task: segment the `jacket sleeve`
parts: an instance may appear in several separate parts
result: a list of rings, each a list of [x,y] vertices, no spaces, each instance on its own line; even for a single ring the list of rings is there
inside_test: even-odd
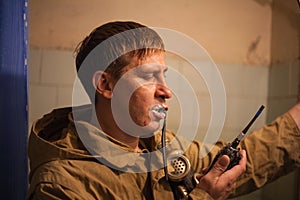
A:
[[[81,197],[75,192],[70,189],[58,184],[52,183],[41,183],[37,185],[36,185],[33,192],[28,194],[26,199],[29,200],[42,200],[40,199],[47,200],[58,200],[62,199],[69,200],[79,200],[84,199]]]
[[[201,189],[197,188],[196,188],[189,194],[189,198],[192,199],[196,199],[194,200],[198,199],[201,200],[199,199],[204,200],[213,200],[213,199],[208,193]]]
[[[246,137],[241,143],[241,148],[246,150],[247,154],[247,168],[245,174],[242,175],[238,181],[236,189],[233,196],[243,195],[259,188],[268,183],[273,181],[282,176],[287,174],[300,166],[300,131],[290,114],[286,113],[278,118],[270,124],[265,126]]]

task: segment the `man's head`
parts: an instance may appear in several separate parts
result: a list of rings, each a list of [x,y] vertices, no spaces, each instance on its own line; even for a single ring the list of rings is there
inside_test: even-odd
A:
[[[92,102],[95,103],[95,94],[98,102],[98,98],[109,101],[113,115],[119,127],[126,129],[126,132],[132,132],[137,128],[131,123],[125,119],[133,120],[135,124],[142,127],[151,126],[153,130],[157,128],[161,116],[152,109],[155,107],[163,107],[167,108],[166,99],[172,96],[171,92],[166,86],[164,74],[167,69],[164,59],[164,46],[161,38],[155,31],[143,25],[133,22],[112,22],[103,25],[93,30],[90,35],[85,38],[77,49],[76,64],[78,75],[86,90]],[[154,120],[155,124],[151,124]]]
[[[75,51],[76,53],[76,69],[79,74],[79,77],[88,93],[90,98],[94,103],[95,93],[89,93],[91,85],[87,83],[91,79],[83,80],[88,77],[81,77],[80,74],[84,62],[92,51],[98,51],[96,56],[102,59],[102,63],[95,67],[87,66],[92,73],[97,70],[101,70],[106,72],[113,76],[116,80],[121,77],[123,68],[130,63],[133,57],[142,58],[151,54],[164,51],[164,45],[162,40],[158,34],[153,30],[139,23],[128,21],[122,22],[118,21],[116,22],[109,22],[94,29],[77,47]],[[99,46],[99,51],[96,50]]]

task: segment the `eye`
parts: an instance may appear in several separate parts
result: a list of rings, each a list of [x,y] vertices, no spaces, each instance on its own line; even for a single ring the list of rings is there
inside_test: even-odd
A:
[[[156,76],[154,75],[156,74],[152,73],[148,72],[150,73],[144,73],[142,74],[142,78],[146,80],[151,80]]]

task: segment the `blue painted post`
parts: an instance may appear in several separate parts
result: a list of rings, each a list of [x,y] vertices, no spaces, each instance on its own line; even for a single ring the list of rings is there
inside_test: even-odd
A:
[[[0,0],[0,135],[0,159],[1,163],[0,168],[1,180],[0,193],[0,199],[11,200],[24,200],[27,188],[27,175],[28,171],[27,162],[28,115],[27,112],[27,79],[28,25],[28,0]]]

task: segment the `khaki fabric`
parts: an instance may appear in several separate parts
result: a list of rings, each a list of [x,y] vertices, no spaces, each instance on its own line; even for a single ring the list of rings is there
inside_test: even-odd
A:
[[[85,200],[100,199],[118,199],[122,200],[143,199],[173,199],[173,194],[168,182],[164,178],[164,170],[158,167],[162,162],[161,154],[158,150],[160,143],[160,132],[151,138],[141,139],[142,152],[135,152],[127,146],[103,133],[93,124],[91,119],[82,120],[77,123],[71,108],[63,108],[55,110],[36,121],[33,125],[29,140],[28,152],[30,161],[30,174],[29,179],[30,185],[26,199],[81,199]],[[252,191],[299,167],[300,159],[300,132],[290,115],[286,113],[276,119],[273,123],[253,132],[241,142],[241,147],[247,151],[247,171],[239,180],[233,196],[241,195]],[[184,150],[186,156],[190,161],[192,169],[199,173],[203,167],[209,166],[215,156],[225,143],[220,141],[211,149],[196,140],[190,143],[168,130],[167,137],[170,142],[170,150]],[[212,199],[205,191],[195,188],[190,195],[192,199]],[[79,112],[90,112],[90,107],[82,107]],[[200,157],[200,151],[209,152],[205,157]],[[151,154],[151,159],[145,159],[150,152],[159,152]],[[87,151],[86,142],[92,146],[92,148]],[[101,149],[100,155],[93,150]]]

